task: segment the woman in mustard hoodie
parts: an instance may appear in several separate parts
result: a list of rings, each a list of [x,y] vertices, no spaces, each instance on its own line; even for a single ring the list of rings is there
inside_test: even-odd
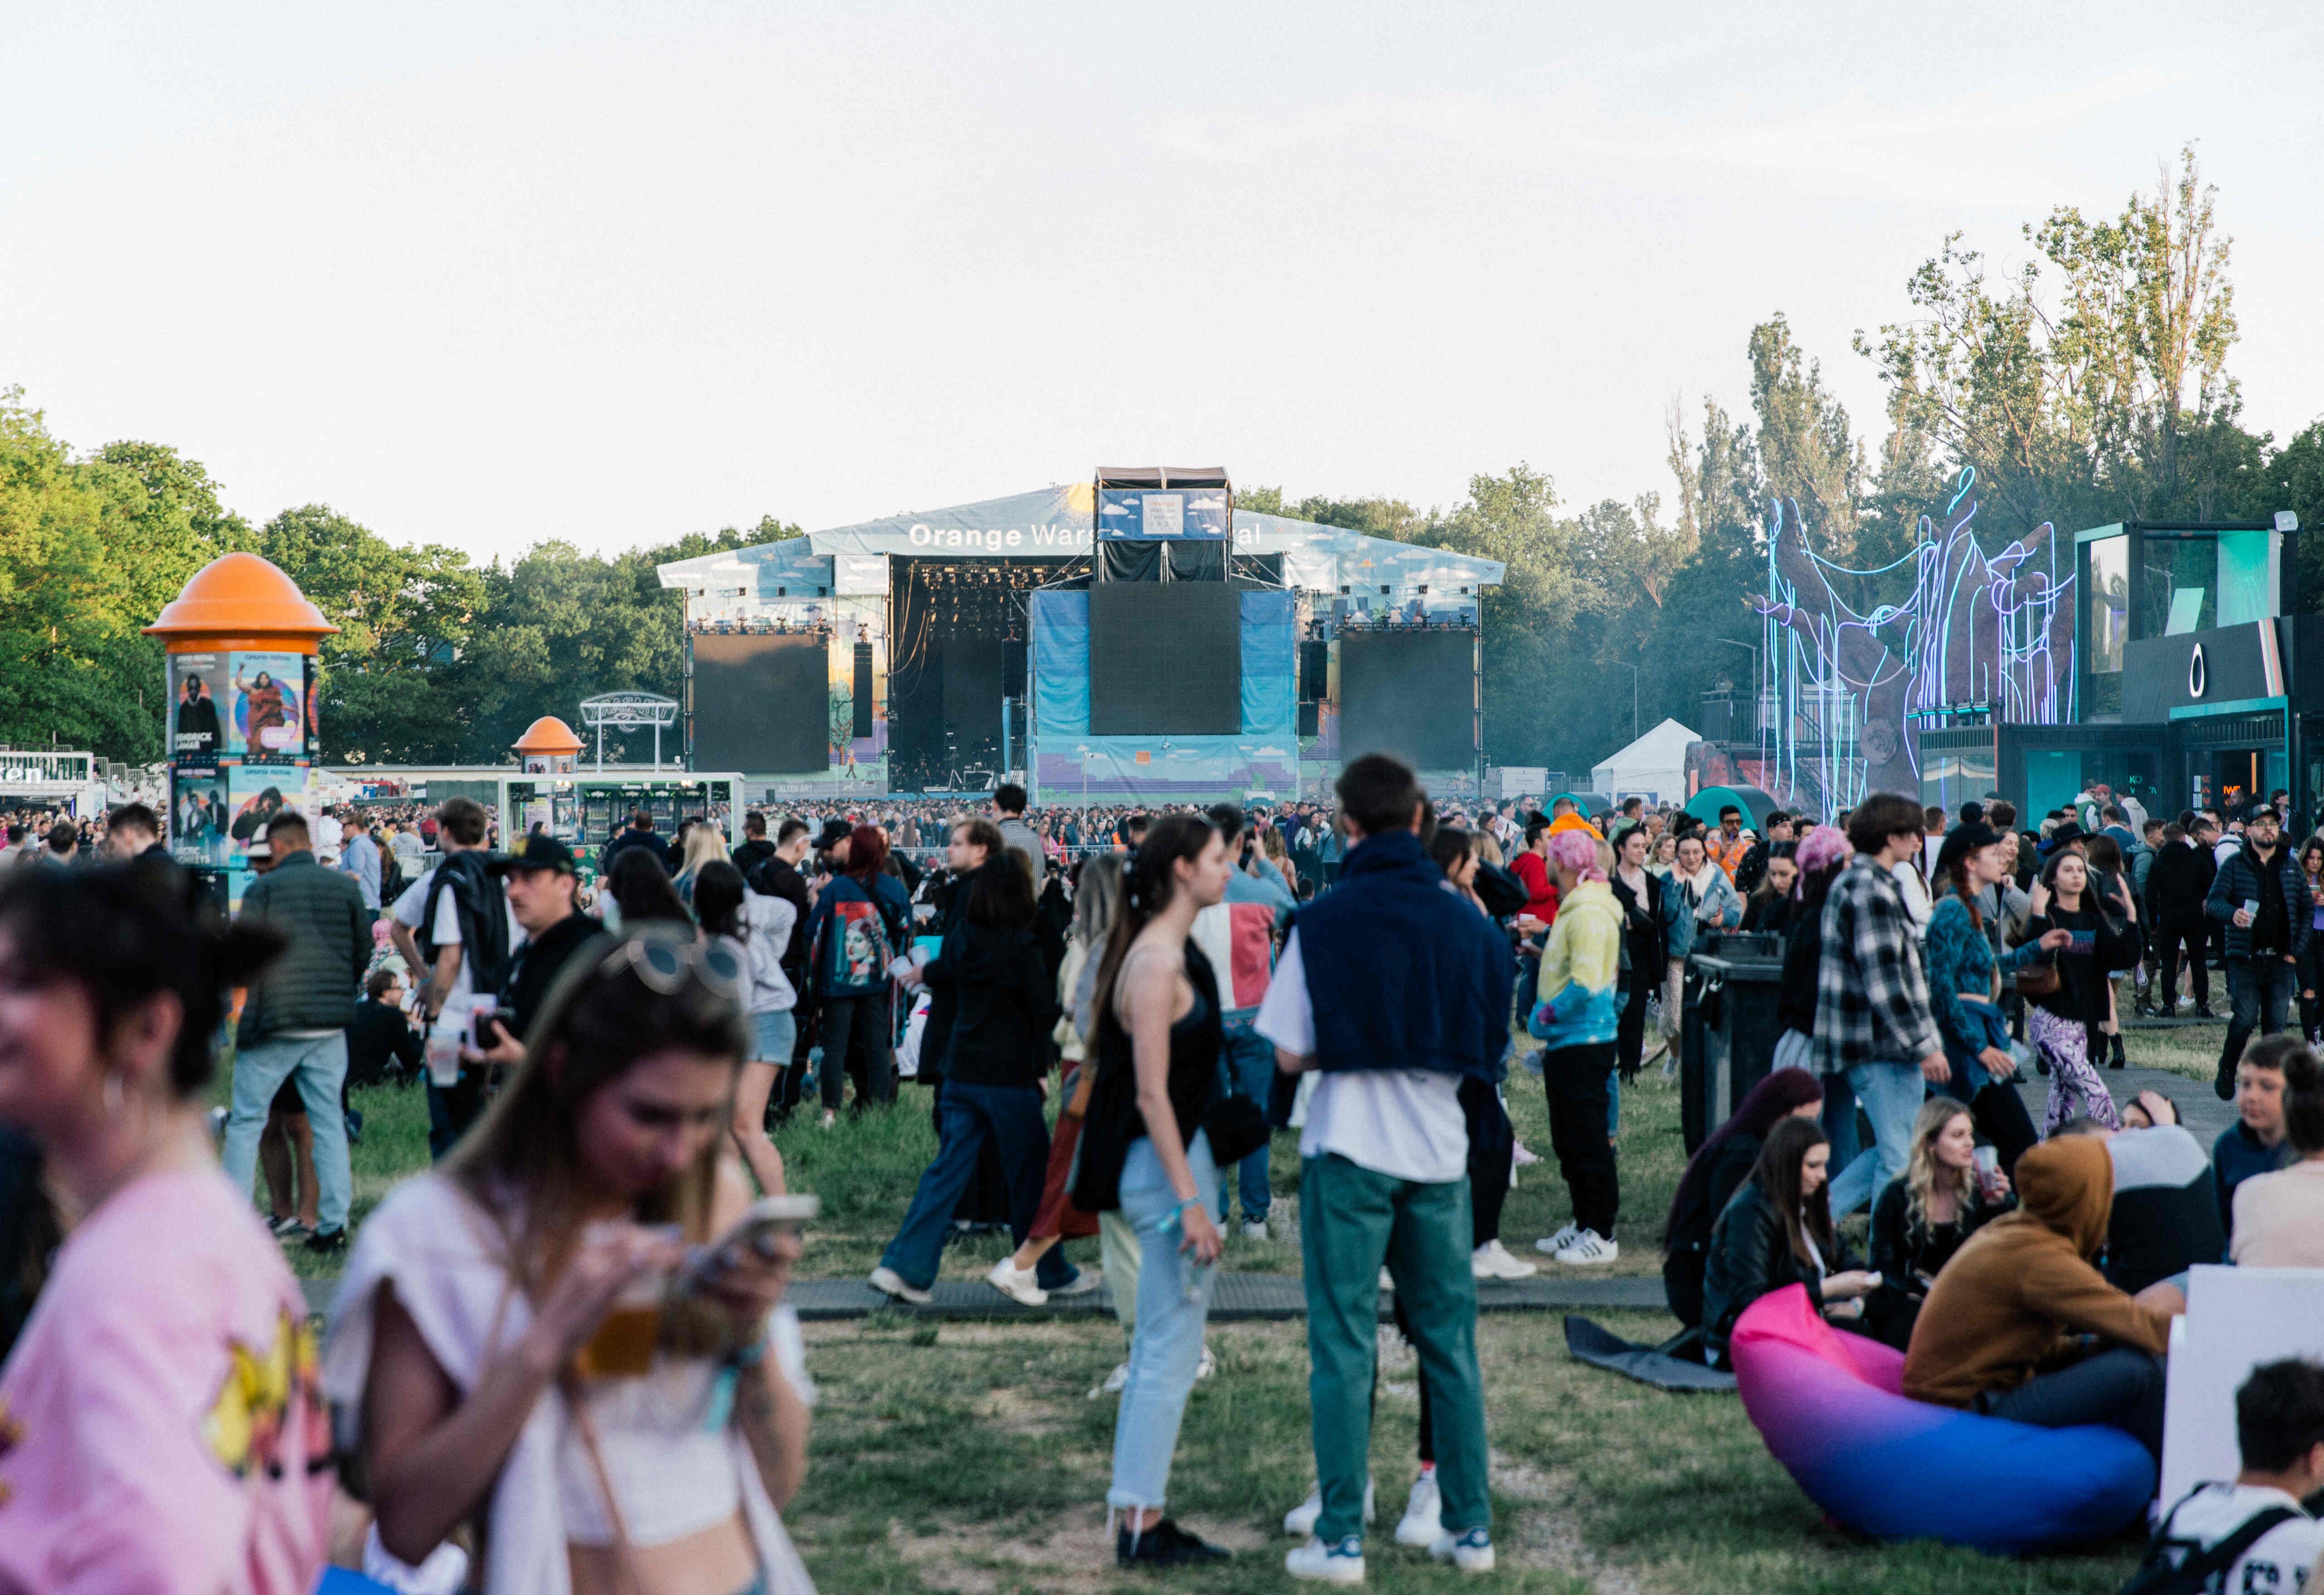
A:
[[[1572,1199],[1574,1218],[1564,1229],[1536,1244],[1563,1264],[1580,1265],[1614,1262],[1619,1252],[1614,1235],[1619,1193],[1614,1149],[1607,1133],[1618,1017],[1615,991],[1620,963],[1622,914],[1611,892],[1594,834],[1580,829],[1550,834],[1545,862],[1558,890],[1560,908],[1544,949],[1528,1032],[1545,1042],[1543,1067],[1551,1117],[1553,1146]]]

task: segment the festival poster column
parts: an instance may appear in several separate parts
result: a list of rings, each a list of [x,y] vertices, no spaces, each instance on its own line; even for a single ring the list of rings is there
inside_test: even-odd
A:
[[[258,555],[237,551],[222,557],[196,574],[144,633],[163,639],[167,658],[165,742],[170,772],[169,811],[164,817],[171,851],[182,863],[213,876],[228,905],[238,905],[249,878],[248,852],[275,812],[286,807],[312,814],[312,761],[318,747],[318,641],[337,632],[285,573]]]

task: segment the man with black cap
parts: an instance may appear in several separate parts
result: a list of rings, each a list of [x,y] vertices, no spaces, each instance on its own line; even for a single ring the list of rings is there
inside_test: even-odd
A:
[[[501,877],[508,906],[525,938],[512,955],[500,991],[497,1010],[478,1022],[497,1031],[496,1044],[483,1050],[465,1046],[460,1055],[464,1065],[521,1063],[525,1056],[522,1042],[551,987],[576,952],[601,931],[597,923],[578,911],[574,854],[562,840],[544,833],[522,839],[520,851],[491,861],[492,872]]]

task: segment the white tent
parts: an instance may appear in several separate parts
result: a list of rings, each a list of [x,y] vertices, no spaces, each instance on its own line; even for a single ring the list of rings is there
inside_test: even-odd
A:
[[[1701,737],[1674,719],[1667,719],[1591,769],[1590,789],[1617,799],[1636,795],[1655,802],[1680,802],[1686,798],[1684,767],[1687,748]]]

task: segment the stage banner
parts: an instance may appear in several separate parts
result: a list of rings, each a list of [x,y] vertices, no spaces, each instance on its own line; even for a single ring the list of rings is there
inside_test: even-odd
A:
[[[1089,654],[1090,631],[1088,594],[1084,591],[1035,591],[1031,595],[1032,640],[1035,677],[1035,724],[1043,737],[1087,737],[1090,712]]]
[[[1181,490],[1108,488],[1098,492],[1097,535],[1100,540],[1226,540],[1230,528],[1227,490],[1213,488]]]
[[[1240,596],[1241,693],[1241,730],[1243,736],[1292,737],[1296,724],[1296,654],[1294,596],[1286,590],[1244,591]]]

